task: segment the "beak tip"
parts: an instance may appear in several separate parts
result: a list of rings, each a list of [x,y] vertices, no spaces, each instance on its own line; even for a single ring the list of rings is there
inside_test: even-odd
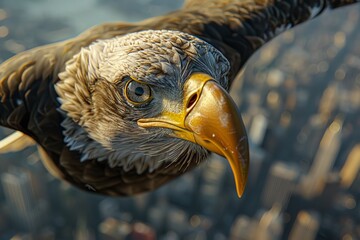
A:
[[[243,195],[244,194],[247,182],[248,172],[248,165],[244,166],[242,167],[244,167],[243,171],[239,170],[237,171],[233,171],[234,174],[236,191],[239,198],[241,198]]]
[[[237,190],[237,194],[238,198],[241,198],[243,194],[243,192],[239,190]]]
[[[242,186],[236,186],[236,189],[238,197],[241,198],[243,195],[245,191],[245,186],[244,185]]]

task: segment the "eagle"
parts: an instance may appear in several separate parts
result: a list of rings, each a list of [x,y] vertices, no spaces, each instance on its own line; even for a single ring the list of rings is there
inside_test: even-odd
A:
[[[249,149],[247,136],[240,112],[228,92],[236,75],[255,51],[282,32],[319,15],[327,10],[358,2],[354,0],[308,0],[304,1],[282,0],[188,0],[180,10],[134,23],[114,22],[96,26],[69,40],[39,47],[17,54],[0,65],[0,125],[16,130],[30,137],[38,144],[43,163],[50,173],[83,190],[113,196],[127,196],[153,190],[203,163],[211,152],[224,156],[231,166],[238,196],[243,195],[247,179],[249,164]]]

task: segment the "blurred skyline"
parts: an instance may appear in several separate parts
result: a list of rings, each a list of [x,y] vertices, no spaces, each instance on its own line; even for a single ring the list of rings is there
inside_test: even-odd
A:
[[[153,192],[133,197],[121,198],[99,196],[84,192],[54,178],[48,174],[40,162],[36,147],[31,147],[21,152],[0,155],[0,239],[189,239],[272,239],[340,239],[345,240],[360,239],[360,47],[358,43],[360,38],[360,4],[325,13],[318,18],[281,35],[265,46],[251,58],[233,85],[231,92],[242,113],[251,143],[251,157],[248,187],[242,199],[237,198],[230,167],[225,159],[215,155],[200,167]],[[96,24],[109,21],[134,21],[176,9],[182,5],[182,1],[143,0],[121,1],[112,0],[48,1],[42,0],[26,1],[0,0],[0,63],[19,52],[36,46],[69,38]],[[12,130],[0,128],[0,137],[6,137]]]

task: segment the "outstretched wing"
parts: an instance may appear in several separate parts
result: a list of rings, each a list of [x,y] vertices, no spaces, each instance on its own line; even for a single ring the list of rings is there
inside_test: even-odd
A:
[[[221,49],[232,64],[232,78],[236,74],[243,65],[255,51],[267,42],[282,32],[288,29],[317,16],[327,9],[331,9],[357,2],[360,0],[307,0],[303,1],[295,0],[195,0],[186,0],[182,11],[177,18],[183,25],[183,30],[197,35],[212,43]]]

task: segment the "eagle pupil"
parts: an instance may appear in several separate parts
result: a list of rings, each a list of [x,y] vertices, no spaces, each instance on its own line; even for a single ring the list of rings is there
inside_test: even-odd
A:
[[[140,83],[133,80],[127,83],[125,89],[125,96],[131,103],[135,104],[139,104],[149,102],[147,101],[151,100],[151,90],[149,86],[145,84]]]
[[[139,96],[139,97],[143,95],[145,90],[141,87],[136,87],[135,91],[135,95]]]

